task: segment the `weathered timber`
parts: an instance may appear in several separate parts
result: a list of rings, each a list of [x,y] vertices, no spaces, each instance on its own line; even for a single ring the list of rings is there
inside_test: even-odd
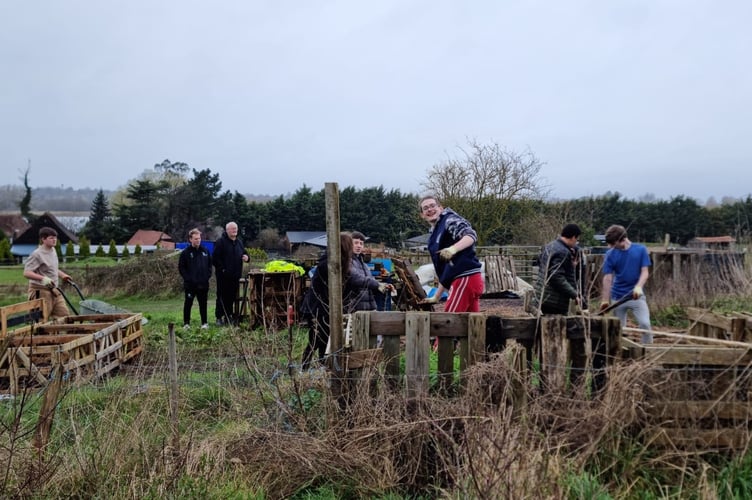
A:
[[[10,329],[19,325],[29,325],[47,320],[48,314],[45,303],[41,298],[29,301],[0,307],[0,337],[4,337],[8,334]]]
[[[409,397],[419,397],[427,394],[429,387],[428,371],[429,363],[429,338],[431,322],[431,313],[421,312],[406,312],[405,317],[405,333],[407,342],[405,348],[405,366],[406,388]]]

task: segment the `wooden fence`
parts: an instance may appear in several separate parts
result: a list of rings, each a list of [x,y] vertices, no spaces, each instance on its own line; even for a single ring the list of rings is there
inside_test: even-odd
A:
[[[439,391],[446,390],[454,381],[454,357],[459,356],[460,373],[473,364],[486,360],[491,353],[501,351],[511,342],[523,345],[527,365],[540,366],[540,380],[549,390],[563,390],[572,380],[572,375],[578,375],[589,369],[593,370],[589,378],[600,384],[603,380],[605,367],[613,362],[619,355],[620,324],[616,318],[593,318],[556,316],[537,318],[530,317],[506,318],[478,313],[407,312],[358,312],[353,315],[351,348],[353,352],[347,362],[350,368],[360,368],[365,363],[383,360],[386,375],[390,380],[403,384],[410,397],[427,394],[429,390],[429,361],[433,337],[438,339],[438,369]],[[404,377],[400,373],[400,360],[403,342],[405,362]],[[374,350],[377,334],[383,337],[382,350]]]

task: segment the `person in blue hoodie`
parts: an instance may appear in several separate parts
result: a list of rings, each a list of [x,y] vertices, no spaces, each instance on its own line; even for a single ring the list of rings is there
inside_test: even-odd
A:
[[[432,297],[425,299],[423,303],[437,303],[445,290],[450,291],[443,311],[450,312],[480,312],[480,297],[485,289],[481,271],[481,264],[476,255],[475,250],[477,235],[469,222],[451,209],[443,207],[436,196],[431,195],[422,197],[419,205],[421,217],[430,224],[430,237],[427,245],[439,282],[436,292]]]
[[[201,232],[197,229],[191,229],[189,233],[189,246],[182,251],[179,257],[178,269],[183,280],[185,294],[183,312],[184,329],[190,329],[190,318],[194,297],[198,302],[202,330],[208,328],[207,303],[209,284],[212,273],[212,262],[210,253],[201,243]]]

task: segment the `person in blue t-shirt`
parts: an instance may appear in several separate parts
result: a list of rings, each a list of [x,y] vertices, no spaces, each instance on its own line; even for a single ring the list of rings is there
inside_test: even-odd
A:
[[[631,311],[642,332],[642,343],[652,343],[649,309],[643,289],[649,275],[650,259],[647,249],[644,245],[633,243],[628,239],[626,229],[620,225],[612,225],[606,230],[605,238],[609,248],[606,255],[603,267],[602,297],[601,310],[607,309],[611,301],[618,301],[626,297],[631,296],[626,302],[614,308],[614,313],[620,320],[623,327],[626,323],[627,313]]]

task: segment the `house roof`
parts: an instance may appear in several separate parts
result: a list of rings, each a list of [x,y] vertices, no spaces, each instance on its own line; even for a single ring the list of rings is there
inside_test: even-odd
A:
[[[16,235],[19,234],[19,235],[30,227],[30,224],[19,214],[0,214],[0,228],[7,237],[12,238]]]
[[[13,244],[28,244],[39,245],[39,230],[43,227],[50,227],[56,230],[58,234],[58,241],[62,244],[67,244],[68,241],[72,241],[74,244],[78,244],[78,237],[72,232],[53,215],[49,212],[46,212],[41,215],[36,217],[31,224],[25,231],[13,239]]]
[[[174,240],[167,234],[161,231],[140,229],[136,231],[128,241],[126,245],[158,245],[162,248],[167,249],[174,249],[175,245]]]

